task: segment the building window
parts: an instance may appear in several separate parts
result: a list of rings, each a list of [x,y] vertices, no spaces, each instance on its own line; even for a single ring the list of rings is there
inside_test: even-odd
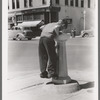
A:
[[[65,5],[68,5],[68,0],[65,0]]]
[[[32,4],[32,0],[29,0],[29,6],[32,7],[33,5]]]
[[[9,3],[8,5],[8,10],[9,8]]]
[[[42,0],[42,4],[46,4],[46,0]]]
[[[29,21],[32,21],[33,19],[33,15],[31,14],[30,13],[27,17],[28,22]]]
[[[81,7],[84,7],[84,0],[81,0]]]
[[[23,20],[26,21],[32,21],[33,19],[33,15],[31,14],[27,14],[23,16]]]
[[[73,6],[74,5],[74,1],[72,0],[70,0],[70,6]]]
[[[8,10],[9,8],[9,0],[8,1]]]
[[[11,23],[12,21],[12,17],[8,17],[8,23]]]
[[[56,4],[59,4],[59,0],[56,0]]]
[[[40,15],[34,15],[34,20],[38,20],[42,18],[41,17]]]
[[[90,1],[91,0],[88,0],[88,8],[90,8],[90,3],[91,5]]]
[[[28,1],[26,0],[24,0],[24,7],[28,7]]]
[[[75,0],[75,6],[78,7],[78,0]]]
[[[17,21],[22,21],[22,15],[17,15],[19,16],[16,16]]]
[[[16,7],[19,8],[19,0],[16,0]]]
[[[12,9],[15,9],[15,2],[16,1],[12,0]]]

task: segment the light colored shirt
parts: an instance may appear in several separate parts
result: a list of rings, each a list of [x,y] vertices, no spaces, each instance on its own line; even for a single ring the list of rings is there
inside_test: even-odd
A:
[[[56,23],[50,23],[46,25],[42,28],[41,38],[42,37],[52,37],[52,35],[55,35],[55,37],[59,35],[59,30],[60,26]],[[55,31],[55,32],[54,33],[54,31]]]

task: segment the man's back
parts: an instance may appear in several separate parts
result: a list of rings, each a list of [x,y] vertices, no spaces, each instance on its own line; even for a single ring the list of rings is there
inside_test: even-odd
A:
[[[46,25],[45,25],[42,31],[41,36],[47,36],[48,37],[52,35],[54,30],[55,30],[55,29],[57,25],[57,23],[50,23]]]

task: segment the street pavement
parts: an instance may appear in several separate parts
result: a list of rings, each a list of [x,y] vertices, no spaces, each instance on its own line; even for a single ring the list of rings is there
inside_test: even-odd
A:
[[[67,94],[68,93],[60,93],[53,89],[53,90],[48,87],[52,85],[52,84],[47,86],[46,82],[47,83],[51,81],[51,79],[43,79],[39,77],[39,71],[35,72],[26,73],[26,72],[22,74],[23,73],[16,73],[21,75],[19,77],[7,80],[8,82],[8,89],[7,89],[8,91],[7,100],[97,100],[95,99],[94,84],[94,78],[91,76],[93,76],[93,72],[87,72],[89,73],[84,72],[75,70],[69,70],[69,76],[74,80],[78,81],[79,85],[80,83],[81,90],[71,93]],[[84,76],[83,72],[84,73],[86,74]]]
[[[8,44],[8,72],[10,73],[12,72],[23,71],[21,72],[26,71],[35,70],[39,70],[39,64],[38,47],[38,38],[36,39],[34,39],[30,41],[9,41]],[[93,60],[94,62],[95,58],[94,46],[93,48],[94,44],[95,46],[94,38],[71,38],[73,39],[69,39],[66,44],[67,59],[68,69],[74,69],[87,70],[87,68],[91,70],[94,66]]]
[[[94,75],[95,77],[94,69],[95,68],[93,68],[95,64],[94,60],[93,45],[95,45],[91,42],[88,42],[88,40],[89,39],[84,39],[86,40],[84,43],[84,40],[79,42],[78,43],[76,39],[70,39],[67,43],[67,56],[68,74],[71,78],[72,79],[78,81],[79,84],[81,88],[79,91],[72,93],[66,94],[68,93],[58,93],[58,91],[56,90],[49,89],[46,83],[51,81],[51,79],[43,79],[39,77],[40,71],[39,72],[38,57],[38,53],[36,50],[38,42],[36,42],[37,40],[34,42],[35,48],[31,47],[32,45],[32,41],[26,43],[29,44],[26,46],[25,43],[23,43],[25,46],[20,45],[21,49],[24,48],[25,50],[25,52],[23,53],[22,51],[20,54],[16,51],[19,50],[20,52],[19,48],[14,49],[14,54],[10,53],[9,54],[10,57],[9,62],[9,67],[12,67],[8,69],[8,73],[7,84],[8,88],[7,89],[7,100],[90,100],[96,100],[95,93],[94,82],[95,80]],[[33,55],[29,55],[32,54],[32,49],[35,55],[35,58],[32,58]],[[19,60],[18,57],[19,58],[21,54],[24,56]],[[35,59],[35,61],[33,62],[28,58]],[[24,62],[28,60],[27,59],[29,59],[29,63],[26,63]],[[26,48],[30,45],[31,43],[30,49]],[[34,71],[32,68],[33,68],[32,65],[32,63],[34,67]],[[93,41],[93,39],[90,39],[89,41]],[[82,39],[83,38],[78,38],[78,40]],[[17,46],[19,45],[14,45],[15,46],[11,46],[12,47]],[[28,50],[28,54],[25,53]],[[26,66],[32,66],[27,68]],[[13,57],[16,57],[14,60]],[[22,63],[25,63],[25,64],[22,65]],[[29,57],[26,59],[25,57]],[[54,84],[50,84],[50,86],[52,85]],[[18,59],[18,60],[17,62],[16,59]],[[11,48],[8,49],[11,50]],[[79,47],[80,49],[80,50],[78,49]],[[14,61],[13,63],[11,62]],[[18,69],[17,67],[18,65]],[[17,57],[16,56],[17,54]]]

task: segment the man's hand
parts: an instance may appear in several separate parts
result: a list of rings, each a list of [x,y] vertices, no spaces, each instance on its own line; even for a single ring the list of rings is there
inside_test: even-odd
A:
[[[63,32],[61,31],[59,31],[59,35],[63,34]]]

